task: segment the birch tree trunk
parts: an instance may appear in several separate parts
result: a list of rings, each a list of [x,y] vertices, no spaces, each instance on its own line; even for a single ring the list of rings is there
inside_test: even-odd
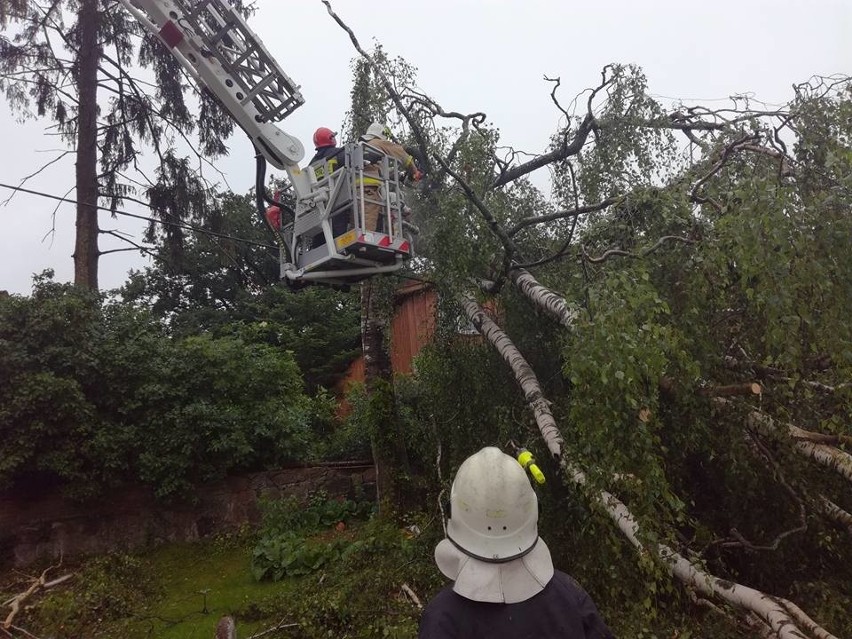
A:
[[[544,311],[566,328],[571,329],[579,315],[577,310],[571,308],[565,299],[539,283],[534,276],[524,269],[518,268],[510,270],[510,279],[518,290],[536,306]]]
[[[820,511],[826,518],[845,528],[849,535],[852,536],[852,514],[842,508],[824,496],[820,495],[817,498]]]
[[[484,337],[495,349],[510,367],[534,416],[542,436],[551,454],[558,459],[561,455],[563,441],[550,409],[550,403],[544,396],[535,373],[509,338],[470,296],[462,296],[461,300],[462,308],[469,319]]]
[[[743,585],[719,578],[707,572],[663,543],[648,549],[639,538],[639,524],[626,505],[608,491],[588,491],[615,523],[623,534],[637,550],[652,552],[661,559],[669,572],[686,586],[704,595],[722,600],[738,608],[753,613],[767,625],[778,639],[806,639],[811,636],[820,639],[839,639],[820,626],[792,603]],[[508,336],[492,321],[470,296],[463,296],[461,301],[464,311],[483,336],[510,366],[532,410],[541,433],[551,453],[558,457],[567,477],[577,485],[587,488],[587,479],[585,473],[573,465],[561,451],[563,440],[534,372]]]
[[[749,425],[759,432],[765,434],[786,434],[795,440],[794,448],[798,453],[815,461],[839,474],[852,483],[852,455],[830,445],[814,442],[810,439],[820,439],[820,434],[807,431],[790,424],[779,424],[767,414],[752,410],[747,419]]]
[[[631,544],[641,552],[649,550],[661,559],[669,572],[685,585],[703,595],[720,599],[738,608],[751,611],[772,629],[774,636],[780,639],[800,639],[809,637],[808,631],[821,639],[838,639],[815,622],[797,607],[784,605],[789,603],[747,586],[719,578],[705,571],[665,544],[659,544],[654,548],[648,549],[639,538],[639,524],[624,504],[607,490],[593,493],[595,499],[605,510]],[[568,477],[579,486],[586,486],[586,475],[567,461],[564,465]],[[802,631],[799,626],[806,628],[808,632]]]

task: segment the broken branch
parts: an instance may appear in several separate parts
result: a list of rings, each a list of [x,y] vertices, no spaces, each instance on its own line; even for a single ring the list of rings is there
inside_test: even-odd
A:
[[[23,602],[32,596],[40,590],[60,584],[70,578],[70,574],[48,582],[47,577],[48,573],[53,569],[58,568],[62,563],[61,557],[59,563],[47,567],[38,578],[34,580],[26,590],[3,603],[11,608],[1,628],[8,631],[18,613]]]

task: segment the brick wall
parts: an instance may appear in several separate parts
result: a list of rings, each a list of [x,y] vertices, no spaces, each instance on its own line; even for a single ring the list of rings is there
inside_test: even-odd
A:
[[[148,488],[131,487],[106,495],[94,502],[82,504],[56,494],[36,496],[17,493],[0,493],[0,567],[24,567],[38,560],[101,553],[117,550],[130,550],[167,541],[197,540],[208,535],[235,529],[246,523],[257,524],[260,517],[258,500],[261,496],[282,497],[292,495],[303,497],[316,490],[325,490],[332,496],[353,496],[359,484],[370,497],[374,492],[374,474],[372,465],[365,463],[343,463],[272,471],[231,478],[206,486],[195,495],[191,503],[166,505],[156,500]]]

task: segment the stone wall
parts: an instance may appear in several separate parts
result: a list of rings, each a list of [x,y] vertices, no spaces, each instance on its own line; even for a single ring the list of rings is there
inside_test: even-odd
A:
[[[302,498],[317,490],[327,491],[330,496],[354,496],[360,486],[370,498],[374,493],[374,470],[370,464],[349,463],[286,469],[230,478],[204,487],[189,504],[167,505],[156,500],[149,488],[129,487],[84,504],[70,500],[58,494],[36,496],[17,493],[0,493],[0,567],[24,567],[38,560],[133,549],[169,541],[197,540],[208,535],[236,529],[245,524],[257,524],[260,518],[258,499],[263,496],[275,498],[293,495]]]

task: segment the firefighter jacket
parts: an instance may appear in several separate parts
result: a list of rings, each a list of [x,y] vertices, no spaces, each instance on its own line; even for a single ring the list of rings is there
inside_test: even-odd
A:
[[[369,146],[399,161],[401,171],[414,175],[416,168],[413,157],[400,145],[390,141],[378,138],[374,138],[366,141]],[[363,184],[366,186],[380,185],[379,172],[380,168],[378,164],[365,164]]]
[[[328,166],[329,171],[333,172],[343,167],[345,160],[344,149],[336,146],[321,147],[317,149],[315,154],[308,164],[313,168],[317,181],[325,177],[325,167]]]
[[[488,603],[473,601],[455,593],[450,585],[442,590],[430,601],[422,615],[418,639],[615,639],[600,616],[592,600],[573,578],[557,570],[553,577],[541,592],[522,602],[510,604]]]

